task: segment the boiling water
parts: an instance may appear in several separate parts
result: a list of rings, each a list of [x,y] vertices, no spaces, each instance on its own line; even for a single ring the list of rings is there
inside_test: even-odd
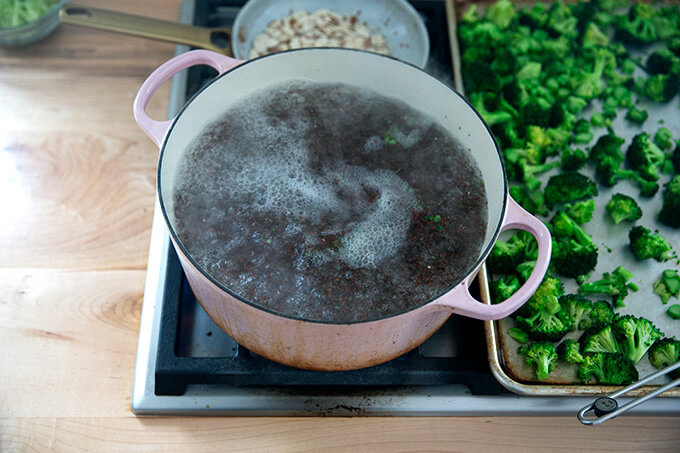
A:
[[[234,293],[269,310],[304,319],[337,322],[366,321],[406,311],[442,294],[468,273],[479,256],[487,225],[486,193],[480,172],[469,152],[431,118],[400,101],[346,85],[297,81],[265,90],[228,109],[220,119],[207,127],[182,157],[174,193],[175,228],[181,241],[198,264]]]

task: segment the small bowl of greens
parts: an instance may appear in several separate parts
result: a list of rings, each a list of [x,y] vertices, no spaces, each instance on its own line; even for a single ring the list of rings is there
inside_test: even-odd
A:
[[[47,36],[59,25],[59,9],[66,0],[0,0],[0,46],[20,46],[30,44]]]

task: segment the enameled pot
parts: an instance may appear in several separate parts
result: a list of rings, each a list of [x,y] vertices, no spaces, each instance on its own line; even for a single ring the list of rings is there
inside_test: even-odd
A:
[[[258,354],[278,362],[299,368],[319,370],[351,370],[386,362],[414,348],[426,340],[453,314],[488,320],[506,317],[520,307],[538,287],[548,267],[551,248],[550,234],[542,222],[525,211],[511,199],[499,150],[488,128],[477,113],[460,94],[418,68],[392,58],[361,51],[341,49],[304,49],[275,54],[245,62],[204,50],[188,52],[170,60],[158,68],[143,84],[134,102],[134,116],[140,127],[161,149],[157,178],[158,198],[174,245],[191,287],[204,309],[219,326],[240,344]],[[407,312],[368,322],[334,323],[304,320],[267,310],[235,294],[199,267],[176,235],[172,192],[179,158],[205,127],[221,116],[228,107],[254,92],[293,79],[305,79],[320,82],[338,82],[371,89],[383,95],[399,98],[415,108],[427,112],[435,118],[472,152],[484,179],[488,204],[488,227],[480,255],[465,277],[443,295]],[[500,233],[509,228],[529,231],[538,240],[538,259],[533,273],[521,289],[506,301],[495,305],[482,304],[470,295],[469,287]],[[218,77],[194,96],[173,120],[154,121],[143,112],[154,91],[174,74],[188,67],[201,64],[211,66],[219,72]]]

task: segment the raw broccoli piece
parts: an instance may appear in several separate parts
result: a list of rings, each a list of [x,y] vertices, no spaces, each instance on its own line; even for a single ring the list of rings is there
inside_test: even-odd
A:
[[[623,221],[636,221],[642,217],[642,210],[636,201],[632,197],[616,192],[606,206],[606,210],[614,223],[618,224]]]
[[[559,299],[560,304],[565,311],[567,312],[572,321],[571,331],[587,329],[591,324],[591,313],[593,306],[592,302],[582,296],[575,294],[568,294]]]
[[[642,176],[636,171],[623,169],[617,164],[611,161],[605,162],[597,167],[597,172],[598,178],[603,185],[610,187],[614,186],[620,181],[626,179],[632,180],[637,184],[640,191],[640,195],[644,197],[653,197],[659,189],[659,184],[655,181],[649,181]]]
[[[632,228],[629,232],[629,245],[632,252],[638,260],[643,260],[652,258],[660,262],[666,261],[675,257],[670,245],[660,234],[656,235],[643,226],[637,225]]]
[[[531,338],[535,340],[558,341],[569,332],[572,322],[567,313],[560,305],[558,300],[563,294],[563,286],[561,282],[555,278],[547,277],[541,284],[535,293],[529,300],[519,311],[516,321],[518,327],[527,332]]]
[[[659,221],[668,226],[675,228],[680,228],[680,175],[675,175],[666,186],[666,189],[664,193],[662,209],[659,214]]]
[[[576,222],[563,212],[558,212],[551,221],[549,226],[553,235],[552,265],[557,273],[569,277],[576,277],[587,273],[593,270],[597,264],[598,254],[598,249],[592,239]]]
[[[488,19],[502,29],[507,28],[515,17],[516,13],[513,3],[509,0],[499,0],[488,8],[486,18]]]
[[[511,296],[522,286],[515,275],[506,275],[499,279],[492,282],[491,287],[492,298],[495,303],[499,303],[507,299]]]
[[[522,181],[526,183],[531,179],[537,175],[558,167],[560,166],[560,162],[558,161],[542,164],[537,164],[535,165],[527,163],[524,161],[519,161],[518,166],[517,164],[518,175]]]
[[[581,346],[581,351],[584,353],[616,353],[620,352],[620,347],[613,332],[612,325],[610,324],[599,324],[591,327],[584,332],[579,339],[579,343]]]
[[[656,102],[664,103],[670,101],[675,95],[680,87],[680,77],[676,74],[656,74],[650,76],[645,80],[644,91],[647,97]]]
[[[548,211],[543,194],[540,190],[531,191],[524,185],[518,185],[510,187],[510,194],[515,201],[526,210],[531,213],[537,215],[547,215]]]
[[[526,356],[526,362],[528,365],[536,367],[536,376],[538,380],[545,380],[555,367],[557,363],[558,357],[557,353],[553,344],[549,342],[535,342],[528,346],[521,346],[519,349],[520,354]]]
[[[614,316],[614,312],[610,304],[604,301],[597,301],[593,303],[592,308],[590,315],[592,325],[605,323],[609,323],[613,322]]]
[[[607,133],[609,134],[602,135],[597,141],[591,150],[589,157],[591,161],[599,165],[602,161],[613,160],[620,164],[625,160],[625,156],[621,150],[621,146],[626,142],[623,138],[619,137],[612,133]]]
[[[629,281],[634,275],[619,265],[612,273],[604,273],[603,278],[597,281],[586,283],[579,287],[579,294],[586,295],[590,294],[609,295],[612,297],[612,302],[615,307],[622,307],[626,305],[622,302],[628,294],[629,290],[637,291],[638,287]]]
[[[607,118],[600,112],[595,112],[591,117],[590,121],[592,126],[597,127],[607,127],[611,126],[611,120]]]
[[[622,353],[635,364],[639,362],[647,351],[656,340],[664,336],[662,332],[654,326],[652,322],[645,318],[626,315],[618,318],[614,323],[614,329],[618,338]]]
[[[652,53],[647,60],[646,67],[647,72],[652,75],[659,74],[667,74],[677,70],[680,63],[680,59],[668,48],[662,48]]]
[[[567,171],[572,170],[577,170],[581,168],[585,164],[588,159],[588,157],[583,150],[574,148],[567,147],[562,150],[560,163],[562,168]]]
[[[648,112],[643,109],[638,109],[636,106],[632,105],[627,110],[625,118],[629,121],[636,124],[643,124],[647,120],[648,116]]]
[[[673,364],[680,360],[680,341],[674,338],[665,338],[656,341],[650,348],[648,352],[648,357],[650,362],[655,368],[660,369],[664,368]],[[680,368],[670,373],[671,378],[675,379],[680,377]]]
[[[589,222],[592,218],[595,206],[594,199],[587,199],[589,200],[584,200],[565,205],[565,211],[567,215],[579,224],[583,224]]]
[[[575,143],[583,143],[581,144],[589,143],[593,139],[593,135],[590,131],[590,124],[586,119],[582,119],[577,121],[574,127],[573,132],[572,141]]]
[[[544,197],[548,206],[552,206],[560,202],[569,202],[584,198],[596,196],[598,192],[596,183],[589,177],[580,173],[573,171],[551,176],[544,191]]]
[[[563,361],[569,363],[573,363],[578,364],[583,362],[584,358],[579,351],[580,347],[579,343],[572,339],[565,339],[557,348],[558,358]]]
[[[585,27],[585,29],[581,37],[583,47],[588,47],[605,46],[609,44],[609,39],[607,35],[593,22],[589,22]]]
[[[667,304],[667,303],[671,297],[678,297],[680,293],[680,276],[676,270],[668,269],[669,270],[664,270],[660,278],[653,284],[653,292],[662,299],[663,304]]]
[[[485,94],[480,92],[473,92],[468,97],[471,104],[489,126],[492,126],[499,123],[509,122],[513,119],[513,115],[509,112],[500,110],[496,111],[490,111],[486,106]]]
[[[535,240],[532,235],[523,231],[519,231],[507,240],[507,242],[498,240],[495,244],[487,260],[487,264],[492,272],[503,274],[513,274],[518,264],[527,259],[527,251],[532,249],[535,244]]]
[[[670,149],[673,145],[672,134],[670,130],[665,127],[661,127],[656,133],[654,137],[654,142],[659,148],[664,149]]]
[[[632,5],[627,16],[618,16],[615,22],[616,32],[616,38],[626,43],[639,45],[652,43],[658,40],[658,31],[654,20],[657,14],[655,9],[651,5],[640,3]]]
[[[539,164],[545,161],[546,157],[544,150],[542,148],[531,146],[523,148],[507,148],[503,150],[503,156],[506,162],[517,164],[520,162],[524,162],[530,164]]]
[[[654,181],[658,180],[661,167],[665,158],[665,154],[651,139],[648,133],[642,132],[633,137],[632,141],[626,152],[626,159],[632,168],[636,170],[641,176],[650,181]]]
[[[532,259],[527,261],[520,263],[517,267],[516,273],[518,276],[521,282],[526,282],[530,276],[534,269],[536,264],[536,259]]]
[[[621,354],[615,354],[599,353],[583,357],[584,361],[579,366],[578,373],[581,380],[585,383],[593,382],[603,384],[622,385],[629,384],[639,379],[639,375],[633,363]]]

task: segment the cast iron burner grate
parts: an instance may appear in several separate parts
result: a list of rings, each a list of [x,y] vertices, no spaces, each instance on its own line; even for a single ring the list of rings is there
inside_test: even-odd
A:
[[[189,385],[211,385],[258,386],[314,389],[322,387],[339,391],[400,386],[424,386],[454,384],[465,384],[475,395],[496,395],[505,392],[489,371],[482,321],[453,316],[433,337],[416,349],[387,363],[361,370],[341,372],[322,372],[301,370],[278,364],[256,354],[239,345],[216,326],[203,310],[190,289],[175,252],[171,247],[168,257],[165,286],[155,373],[155,395],[183,395]],[[444,81],[451,78],[452,68],[444,2],[436,1],[413,1],[412,3],[422,16],[429,32],[431,45],[430,58],[426,70]],[[197,0],[195,7],[194,25],[221,27],[230,26],[243,1],[233,0]],[[213,78],[214,71],[200,66],[188,70],[186,100]]]

